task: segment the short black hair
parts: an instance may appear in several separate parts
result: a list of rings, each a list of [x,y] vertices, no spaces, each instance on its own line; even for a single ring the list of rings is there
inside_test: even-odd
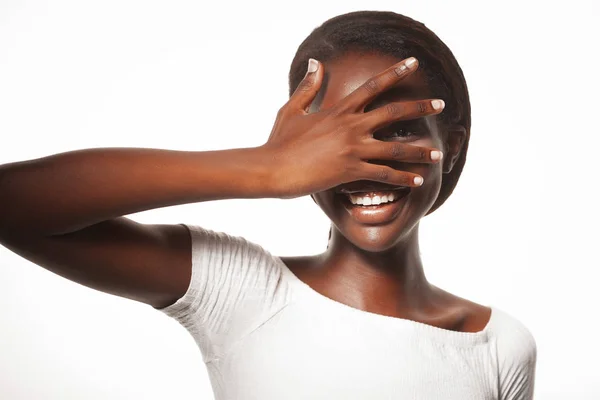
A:
[[[438,120],[442,127],[452,124],[462,125],[466,130],[466,138],[458,158],[451,172],[444,175],[439,195],[428,213],[431,213],[441,206],[454,190],[465,163],[470,135],[471,113],[469,95],[463,72],[453,54],[440,38],[422,23],[403,15],[388,11],[355,11],[331,18],[316,28],[311,33],[300,45],[292,61],[289,73],[289,95],[291,96],[305,75],[309,58],[314,58],[323,63],[350,52],[372,52],[404,59],[413,56],[419,60],[419,70],[423,72],[433,97],[443,99],[446,105]]]

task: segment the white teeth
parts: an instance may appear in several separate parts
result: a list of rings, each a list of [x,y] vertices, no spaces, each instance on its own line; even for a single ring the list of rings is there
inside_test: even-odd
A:
[[[395,193],[391,192],[381,196],[376,195],[371,198],[370,196],[357,196],[350,194],[347,195],[349,198],[352,204],[365,205],[378,205],[384,203],[392,202],[399,196]]]

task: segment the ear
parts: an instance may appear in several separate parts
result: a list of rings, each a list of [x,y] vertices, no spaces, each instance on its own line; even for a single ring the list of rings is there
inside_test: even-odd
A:
[[[446,152],[443,158],[443,173],[450,173],[460,155],[467,136],[465,127],[461,125],[456,124],[450,126],[447,130],[445,143]]]

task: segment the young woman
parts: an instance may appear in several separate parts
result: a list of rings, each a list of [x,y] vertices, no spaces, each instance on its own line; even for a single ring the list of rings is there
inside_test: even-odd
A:
[[[144,149],[86,149],[0,166],[0,243],[21,256],[68,279],[102,291],[146,303],[178,320],[196,338],[217,399],[461,399],[533,399],[537,343],[523,324],[500,309],[477,304],[428,283],[419,254],[418,230],[420,219],[440,207],[455,188],[465,162],[470,132],[470,102],[463,74],[451,52],[436,35],[420,23],[397,13],[355,12],[335,17],[314,30],[300,46],[290,69],[290,99],[280,110],[267,142],[260,147],[197,152]],[[193,225],[144,225],[122,216],[169,205],[234,198],[293,198],[309,194],[332,221],[328,249],[317,256],[279,257],[247,239]]]

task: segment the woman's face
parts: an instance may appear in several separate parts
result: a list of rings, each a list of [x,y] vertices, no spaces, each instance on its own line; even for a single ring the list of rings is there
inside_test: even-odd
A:
[[[375,216],[354,210],[347,195],[336,192],[342,188],[359,189],[370,185],[388,187],[395,185],[365,180],[350,182],[313,194],[313,198],[331,220],[344,237],[358,247],[370,252],[378,252],[386,250],[405,239],[434,203],[440,190],[442,179],[442,162],[425,164],[409,163],[386,160],[372,160],[371,163],[384,165],[418,174],[424,178],[423,186],[411,188],[409,193],[402,198],[387,205],[385,212]],[[325,63],[325,77],[322,88],[310,108],[310,112],[328,109],[361,85],[368,79],[401,60],[390,56],[374,54],[348,54],[342,57]],[[436,148],[446,153],[442,134],[436,122],[437,116],[433,115],[407,121],[397,121],[385,128],[373,132],[374,137],[388,141],[393,140],[412,145]],[[390,102],[432,98],[421,71],[417,70],[399,83],[392,89],[382,94],[365,108],[365,112],[378,108]],[[398,132],[397,137],[389,137],[391,132]],[[359,205],[355,207],[368,208]]]

